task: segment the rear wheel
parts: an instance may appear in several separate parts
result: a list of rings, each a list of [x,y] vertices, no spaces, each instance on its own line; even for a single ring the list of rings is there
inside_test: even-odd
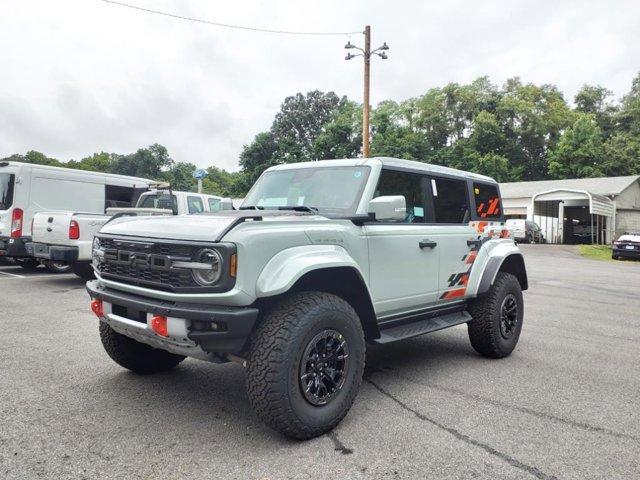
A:
[[[79,277],[85,280],[90,280],[95,279],[94,271],[91,262],[74,262],[70,267],[72,272]]]
[[[166,351],[154,348],[150,346],[136,341],[115,331],[107,324],[101,321],[99,328],[102,343],[108,355],[119,365],[138,374],[151,374],[166,371],[172,369],[185,359],[185,356],[176,355]]]
[[[46,261],[45,266],[46,270],[51,273],[58,274],[67,273],[71,271],[71,265],[63,262],[51,261]]]
[[[290,296],[268,314],[251,338],[247,376],[248,395],[253,408],[262,420],[277,431],[295,439],[310,439],[331,430],[343,419],[352,405],[362,380],[365,350],[364,334],[357,314],[349,304],[335,295],[317,292],[304,292]]]
[[[524,308],[520,284],[514,275],[499,271],[493,285],[487,293],[471,302],[469,311],[473,318],[468,324],[468,333],[473,348],[482,355],[493,358],[500,358],[508,356],[516,346],[522,329]]]

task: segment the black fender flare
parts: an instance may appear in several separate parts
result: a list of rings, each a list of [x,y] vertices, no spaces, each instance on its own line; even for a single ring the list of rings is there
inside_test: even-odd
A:
[[[528,280],[523,255],[517,252],[512,252],[503,257],[490,257],[486,265],[478,286],[477,295],[481,295],[487,292],[492,286],[499,271],[504,271],[515,275],[518,280],[523,291],[528,289]]]

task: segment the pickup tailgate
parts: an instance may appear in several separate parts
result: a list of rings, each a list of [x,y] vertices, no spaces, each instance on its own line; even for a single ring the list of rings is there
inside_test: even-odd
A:
[[[60,212],[44,212],[36,213],[33,218],[32,241],[36,243],[42,243],[52,245],[62,245],[68,243],[69,226],[74,212],[58,211]]]

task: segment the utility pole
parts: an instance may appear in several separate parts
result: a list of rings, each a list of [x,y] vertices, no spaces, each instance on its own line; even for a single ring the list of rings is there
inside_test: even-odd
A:
[[[364,31],[364,49],[351,44],[349,40],[345,46],[345,49],[356,49],[363,53],[355,54],[348,53],[344,60],[349,60],[358,56],[362,56],[364,60],[364,82],[363,105],[363,136],[362,153],[364,158],[369,157],[370,145],[370,60],[372,54],[378,55],[383,59],[388,59],[386,52],[389,48],[385,41],[381,47],[371,51],[371,27],[367,24]]]
[[[370,54],[370,38],[371,30],[369,25],[366,25],[364,33],[365,37],[364,46],[364,84],[363,107],[363,157],[368,159],[370,148]]]

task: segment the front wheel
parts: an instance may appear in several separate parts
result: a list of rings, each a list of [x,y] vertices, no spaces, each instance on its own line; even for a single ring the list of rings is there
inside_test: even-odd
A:
[[[524,308],[521,287],[515,275],[503,272],[498,272],[494,283],[486,294],[472,301],[469,306],[469,312],[473,318],[468,324],[468,333],[472,346],[478,353],[491,358],[502,358],[510,355],[517,343],[522,329]]]
[[[345,301],[334,295],[318,292],[302,292],[287,298],[270,312],[252,336],[250,343],[249,360],[247,371],[247,387],[249,399],[258,416],[271,427],[287,436],[298,439],[309,439],[330,431],[343,419],[352,405],[362,380],[365,357],[365,342],[361,323],[354,309]]]

